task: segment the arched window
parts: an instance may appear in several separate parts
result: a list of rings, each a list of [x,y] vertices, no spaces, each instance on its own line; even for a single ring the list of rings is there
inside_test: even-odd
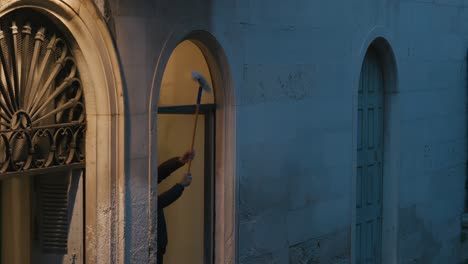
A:
[[[71,215],[71,208],[81,199],[81,177],[85,163],[85,137],[86,125],[84,97],[79,74],[71,48],[66,37],[54,23],[39,12],[27,9],[19,9],[1,18],[0,23],[0,188],[1,208],[0,212],[1,228],[1,263],[27,263],[32,258],[54,264],[54,257],[47,257],[51,253],[62,256],[70,253],[68,250]]]
[[[191,168],[193,179],[192,183],[184,192],[181,198],[172,205],[165,209],[169,239],[169,244],[165,256],[165,263],[212,263],[213,259],[214,207],[214,197],[215,127],[215,103],[214,90],[209,93],[203,93],[202,96],[194,147],[196,155]],[[176,47],[170,57],[163,76],[160,92],[158,112],[158,158],[160,162],[172,157],[182,154],[190,148],[199,83],[192,81],[191,74],[193,70],[200,72],[208,81],[212,87],[211,74],[203,53],[195,43],[189,40],[185,40]],[[170,188],[179,181],[181,176],[188,171],[185,167],[180,169],[159,185],[158,192],[162,193]]]

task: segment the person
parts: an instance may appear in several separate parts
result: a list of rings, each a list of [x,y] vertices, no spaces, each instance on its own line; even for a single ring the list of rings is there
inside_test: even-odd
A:
[[[157,221],[157,264],[163,264],[163,258],[168,242],[168,238],[166,222],[163,209],[177,200],[182,194],[185,188],[191,184],[192,178],[190,173],[185,173],[181,181],[165,192],[158,196],[157,211],[158,218]],[[164,162],[158,166],[158,184],[169,176],[175,171],[187,163],[194,158],[194,151],[188,151],[181,157],[174,157]]]

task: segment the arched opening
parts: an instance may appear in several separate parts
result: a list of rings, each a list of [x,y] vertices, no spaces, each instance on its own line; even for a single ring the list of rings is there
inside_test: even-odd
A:
[[[356,192],[356,250],[355,263],[381,263],[382,234],[383,166],[383,159],[384,145],[383,141],[384,109],[384,82],[382,66],[377,50],[371,46],[368,50],[364,59],[360,76],[358,95],[358,126],[357,153]]]
[[[184,192],[178,200],[164,209],[169,244],[164,255],[164,263],[200,263],[212,263],[213,257],[214,189],[215,139],[215,113],[216,109],[215,98],[212,90],[211,94],[203,91],[197,125],[194,147],[196,155],[191,167],[193,178],[191,185],[185,188]],[[191,71],[195,70],[204,76],[212,88],[211,74],[203,54],[196,44],[186,39],[176,47],[170,57],[163,75],[158,106],[158,163],[179,155],[190,149],[199,84],[191,79]],[[179,181],[188,168],[183,168],[178,170],[160,184],[158,188],[158,192],[161,196]]]
[[[0,35],[0,69],[0,133],[2,140],[0,144],[1,167],[0,178],[2,203],[0,208],[1,232],[1,249],[2,263],[28,263],[33,260],[42,263],[62,263],[64,257],[83,256],[83,232],[75,232],[83,228],[83,187],[85,163],[85,135],[86,131],[85,104],[80,74],[70,45],[62,33],[47,17],[31,9],[19,9],[2,17]]]
[[[160,145],[153,143],[160,139],[159,135],[162,131],[160,117],[164,114],[168,118],[177,114],[169,114],[168,111],[179,111],[179,118],[183,113],[188,114],[184,123],[189,122],[189,131],[180,132],[184,135],[184,140],[191,141],[191,137],[193,122],[193,105],[196,100],[198,85],[190,78],[192,69],[201,72],[207,79],[211,79],[213,91],[211,95],[204,94],[202,98],[201,114],[204,124],[198,124],[197,137],[203,138],[202,151],[197,146],[195,150],[197,162],[203,163],[204,173],[204,198],[203,243],[203,253],[198,248],[198,253],[203,259],[192,260],[198,263],[232,263],[235,259],[237,231],[235,210],[237,185],[235,174],[235,130],[234,99],[231,89],[231,81],[228,63],[222,49],[217,41],[208,33],[204,31],[192,31],[171,36],[165,45],[154,74],[150,102],[151,114],[150,125],[152,133],[150,135],[150,177],[157,174],[157,167],[153,165],[164,159],[156,155],[161,151]],[[178,55],[182,61],[182,65],[176,63],[175,69],[181,72],[174,72],[179,82],[184,77],[189,86],[174,88],[187,93],[187,97],[182,96],[178,99],[182,105],[172,107],[162,101],[166,98],[163,81],[170,86],[169,79],[163,77],[171,63]],[[176,50],[185,47],[192,59],[198,58],[198,64],[193,64]],[[151,179],[150,192],[154,193],[158,186],[155,179]],[[151,201],[152,212],[156,212],[156,196]],[[156,215],[154,214],[149,217],[153,227],[156,226]],[[169,240],[168,250],[175,244],[169,232]],[[201,179],[196,174],[192,173],[194,182]],[[150,233],[152,237],[156,237],[155,227]],[[187,150],[189,144],[185,142],[183,150]],[[187,168],[182,168],[180,173],[184,173]],[[153,240],[153,247],[156,248],[156,241]],[[161,235],[159,230],[157,236]]]
[[[399,141],[398,110],[396,97],[398,96],[396,60],[392,49],[387,40],[381,37],[370,39],[367,49],[362,52],[363,56],[360,67],[359,78],[357,85],[356,120],[355,149],[356,161],[354,169],[355,180],[353,178],[354,196],[353,224],[352,233],[353,263],[393,263],[397,262],[398,180]]]
[[[35,220],[26,215],[28,210],[21,211],[16,208],[17,224],[26,226],[25,221],[31,222],[30,233],[20,237],[21,241],[8,241],[23,244],[16,252],[7,252],[15,258],[5,263],[30,263],[27,261],[50,263],[69,261],[76,263],[115,263],[122,259],[123,250],[119,250],[124,242],[123,232],[124,162],[118,162],[124,160],[123,91],[119,65],[111,37],[104,22],[100,20],[95,5],[91,2],[81,3],[79,6],[61,1],[31,1],[13,0],[0,3],[0,16],[2,20],[18,13],[25,12],[32,15],[17,15],[17,19],[30,20],[33,43],[30,56],[22,56],[20,61],[29,57],[31,61],[39,58],[32,73],[34,85],[29,91],[37,90],[36,97],[27,92],[25,98],[27,111],[15,120],[28,120],[28,115],[33,120],[43,113],[45,117],[25,129],[34,130],[39,128],[44,131],[58,125],[68,126],[69,121],[64,124],[58,116],[73,116],[79,112],[74,109],[79,101],[76,95],[80,94],[86,101],[79,119],[72,118],[72,126],[76,126],[85,120],[85,128],[81,144],[77,144],[73,128],[69,127],[48,141],[42,138],[40,146],[30,148],[26,157],[33,156],[24,162],[20,159],[15,164],[23,166],[13,178],[27,172],[30,178],[46,174],[44,181],[36,184],[30,182],[15,188],[26,188],[32,184],[32,191],[40,192],[41,186],[47,185],[56,178],[57,174],[71,174],[71,179],[60,183],[54,182],[46,188],[54,195],[25,195],[20,198],[29,202],[28,207],[37,207],[52,196],[64,198],[60,207],[69,209],[68,219],[60,219],[66,227],[59,237],[57,233],[52,233],[50,247],[45,247],[44,240],[48,225],[44,225],[42,229],[32,230],[36,221],[47,224],[40,219],[49,217],[41,212]],[[49,56],[51,60],[60,60],[64,50],[68,51],[69,56],[64,62],[47,64],[43,58]],[[34,63],[6,64],[14,74],[14,68],[23,70],[23,66],[32,68]],[[70,78],[60,70],[72,67],[76,71],[75,78]],[[29,26],[18,28],[17,36],[26,37],[29,33]],[[83,173],[84,164],[74,164],[78,157],[86,157],[85,177]],[[52,45],[54,33],[61,38],[59,48]],[[48,148],[46,142],[63,142],[64,146]],[[7,44],[22,50],[12,38],[6,37]],[[42,153],[55,152],[51,163],[44,154],[39,155],[39,149]],[[27,239],[39,239],[39,245],[26,243]],[[61,186],[59,196],[49,186]],[[4,31],[10,30],[14,36],[15,27],[5,27],[1,26]],[[11,78],[11,84],[21,84],[20,79]],[[71,106],[73,110],[66,114],[58,114]],[[72,81],[74,83],[60,86],[60,79],[65,82]],[[59,95],[66,90],[69,95],[63,98]],[[10,203],[9,196],[3,199],[2,203]],[[24,90],[19,87],[17,95],[21,95]],[[75,155],[57,155],[57,153],[71,153]],[[46,27],[43,33],[39,34],[41,27]],[[53,200],[53,207],[57,208],[57,201]],[[48,74],[38,74],[44,69]],[[83,208],[83,212],[78,212],[76,208]],[[79,200],[87,206],[78,205]],[[37,45],[39,52],[33,52]],[[5,232],[0,237],[9,235]],[[59,162],[63,167],[55,165]],[[2,43],[2,53],[5,47]],[[74,89],[68,90],[69,85]],[[74,173],[78,168],[79,174]],[[34,139],[30,144],[34,145]]]

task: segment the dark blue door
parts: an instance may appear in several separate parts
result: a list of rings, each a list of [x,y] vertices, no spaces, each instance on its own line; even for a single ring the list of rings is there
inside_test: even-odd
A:
[[[383,154],[383,98],[384,84],[382,68],[378,56],[377,51],[371,47],[366,54],[361,71],[359,88],[358,109],[358,133],[357,156],[357,183],[356,222],[356,264],[360,264],[381,263],[382,227],[382,182],[383,166],[382,162]]]

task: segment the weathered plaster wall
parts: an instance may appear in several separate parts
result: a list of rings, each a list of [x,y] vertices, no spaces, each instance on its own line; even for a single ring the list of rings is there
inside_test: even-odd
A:
[[[465,21],[468,16],[467,1],[439,1],[435,3],[419,3],[414,1],[400,3],[398,32],[399,46],[401,129],[401,161],[399,219],[399,263],[458,263],[460,251],[460,224],[464,198],[464,185],[466,174],[466,141],[467,122],[466,107],[467,103],[466,66],[465,58],[468,45],[468,28]]]
[[[355,193],[352,182],[355,172],[355,160],[356,116],[352,114],[356,106],[356,83],[363,54],[359,53],[370,33],[378,27],[388,39],[396,55],[399,80],[397,92],[390,95],[392,116],[396,121],[398,135],[390,135],[395,158],[388,166],[393,166],[391,177],[398,177],[398,187],[392,195],[397,197],[398,243],[390,246],[397,247],[398,263],[457,263],[459,257],[460,221],[463,205],[466,151],[466,100],[465,57],[468,33],[465,21],[468,14],[467,1],[370,1],[215,1],[213,9],[213,31],[225,48],[231,64],[236,93],[237,125],[237,175],[239,183],[239,259],[241,263],[295,263],[308,260],[312,263],[348,263],[350,259],[353,200]],[[325,242],[318,244],[322,241],[331,241],[330,247],[324,247]]]
[[[239,184],[239,263],[347,263],[350,253],[351,179],[352,117],[351,113],[353,93],[350,72],[354,31],[350,27],[353,16],[351,3],[347,1],[334,2],[326,1],[276,1],[272,2],[242,1],[235,4],[227,0],[214,9],[215,32],[220,32],[232,65],[237,101],[237,173]]]
[[[445,1],[385,0],[335,1],[251,1],[245,0],[151,1],[112,0],[111,5],[116,27],[116,38],[127,88],[129,162],[127,180],[130,190],[127,196],[127,236],[128,262],[142,263],[148,261],[148,196],[148,146],[149,95],[153,74],[165,44],[177,32],[187,32],[194,28],[207,30],[217,38],[227,55],[235,93],[238,200],[238,263],[300,263],[307,260],[311,263],[351,263],[355,161],[357,85],[364,43],[368,43],[370,34],[377,28],[387,37],[395,53],[399,79],[397,91],[391,94],[392,114],[398,135],[389,135],[396,157],[389,165],[398,185],[394,193],[398,224],[390,227],[398,231],[396,249],[398,263],[456,263],[459,257],[460,221],[463,205],[466,150],[466,76],[465,54],[468,46],[468,2],[459,0]]]

